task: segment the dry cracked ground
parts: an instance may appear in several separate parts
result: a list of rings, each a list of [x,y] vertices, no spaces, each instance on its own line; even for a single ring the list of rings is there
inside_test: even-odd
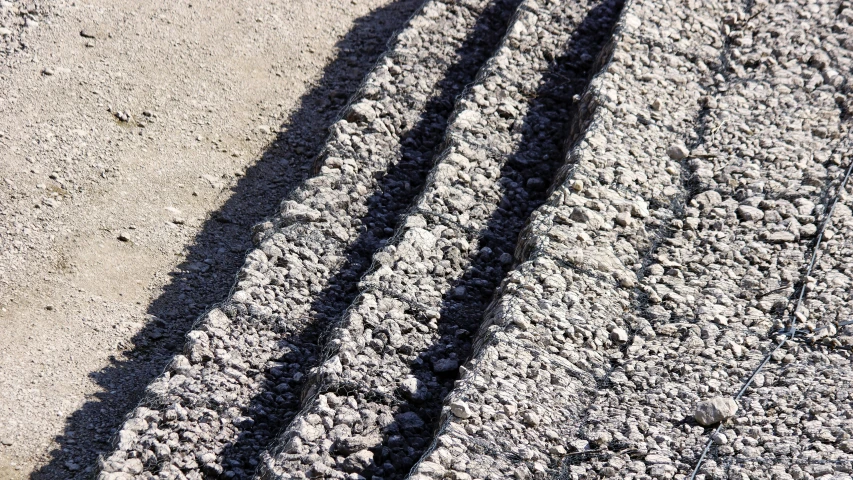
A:
[[[131,480],[174,479],[600,479],[853,479],[853,195],[850,121],[853,110],[853,4],[848,0],[355,0],[351,2],[94,2],[0,2],[0,161],[0,478]]]

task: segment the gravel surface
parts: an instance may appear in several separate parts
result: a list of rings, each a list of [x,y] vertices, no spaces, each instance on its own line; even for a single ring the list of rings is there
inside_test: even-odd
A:
[[[771,359],[757,383],[738,402],[738,409],[717,419],[727,421],[699,472],[705,478],[785,478],[797,474],[792,463],[810,474],[850,474],[850,458],[840,447],[851,413],[849,402],[835,400],[849,390],[849,352],[799,352],[802,347],[794,341],[770,354],[781,330],[793,322],[803,329],[810,315],[807,307],[791,311],[809,260],[811,242],[823,219],[830,193],[844,175],[847,127],[835,98],[840,83],[831,84],[833,62],[846,63],[847,53],[839,48],[823,59],[795,32],[807,29],[828,32],[837,4],[784,2],[750,5],[723,18],[729,46],[724,53],[726,67],[707,106],[709,127],[686,162],[693,176],[691,196],[681,218],[673,221],[666,239],[653,252],[652,262],[645,267],[639,285],[640,314],[654,330],[643,333],[640,322],[632,325],[637,340],[611,368],[605,389],[598,388],[596,407],[589,409],[579,438],[592,441],[604,437],[607,443],[598,442],[598,456],[567,468],[572,475],[608,475],[622,468],[657,478],[692,472],[710,433],[694,420],[702,403],[716,397],[734,398],[750,375],[769,354]],[[827,301],[817,315],[835,318],[840,302]],[[809,387],[824,370],[820,388]],[[793,385],[805,392],[779,392]],[[821,44],[825,49],[834,43],[829,35]],[[839,367],[825,371],[829,362]]]
[[[284,199],[273,215],[250,230],[254,243],[225,302],[207,311],[186,336],[183,353],[172,357],[169,340],[187,329],[157,318],[158,358],[172,358],[115,435],[113,450],[98,462],[100,480],[233,478],[442,479],[770,479],[853,478],[853,187],[850,131],[853,6],[849,0],[589,0],[426,0],[379,58],[376,40],[359,54],[366,77],[335,122],[327,110],[329,137],[315,137],[299,154],[314,159],[311,173],[297,165],[281,180],[294,188],[258,189],[261,201]],[[0,58],[19,69],[39,21],[59,21],[61,15],[38,4],[0,2]],[[84,25],[79,40],[90,50],[110,35]],[[129,109],[108,107],[114,122],[145,128]],[[143,237],[133,228],[110,231],[116,242],[131,246]],[[213,293],[191,299],[177,317],[211,306]],[[70,70],[48,63],[37,72],[41,80],[68,76]],[[63,209],[60,196],[51,195],[38,208]],[[0,421],[0,451],[13,444]],[[181,211],[170,207],[173,225],[185,224]],[[342,103],[352,90],[327,95]],[[0,268],[0,284],[16,277]],[[80,464],[65,462],[69,472],[80,472]]]
[[[458,376],[459,363],[469,354],[472,337],[500,279],[511,265],[513,244],[531,211],[544,200],[546,187],[560,161],[571,115],[569,111],[572,97],[583,92],[593,62],[620,8],[616,3],[590,4],[522,2],[503,43],[479,75],[479,80],[460,99],[442,151],[421,196],[413,205],[393,240],[374,256],[374,269],[360,281],[361,293],[331,334],[324,362],[309,382],[305,407],[281,437],[278,445],[264,461],[260,478],[343,478],[354,475],[370,478],[403,478],[430,442],[444,398]]]
[[[309,368],[318,363],[317,335],[351,300],[355,283],[370,264],[370,256],[392,233],[398,216],[418,192],[453,106],[453,100],[493,50],[511,9],[507,4],[484,2],[457,5],[441,2],[427,2],[413,18],[368,77],[340,121],[335,124],[316,165],[319,172],[282,202],[280,215],[256,228],[257,249],[250,252],[229,301],[208,313],[188,336],[184,355],[176,356],[168,370],[148,387],[148,395],[117,434],[115,451],[102,461],[102,478],[199,478],[203,475],[245,476],[254,469],[259,454],[279,426],[297,412],[299,391]]]
[[[652,32],[630,35],[631,26],[645,26],[641,1],[627,6],[610,71],[627,59],[618,52],[629,36],[670,53],[659,58],[695,77],[667,78],[682,85],[696,80],[704,107],[693,120],[695,136],[648,142],[659,147],[658,158],[681,162],[668,168],[673,176],[669,205],[651,191],[639,194],[649,202],[651,219],[641,231],[656,232],[650,243],[630,232],[634,208],[628,203],[631,214],[619,218],[619,192],[626,182],[599,163],[598,180],[617,183],[609,196],[597,191],[596,179],[583,176],[586,145],[582,143],[572,153],[578,160],[560,203],[568,206],[562,219],[557,205],[553,217],[533,218],[528,246],[523,241],[521,252],[534,258],[511,275],[490,315],[497,327],[484,331],[484,347],[475,355],[471,371],[447,404],[445,432],[419,469],[425,477],[441,477],[445,468],[479,477],[545,472],[559,462],[561,477],[671,478],[691,473],[710,432],[698,423],[728,422],[727,427],[713,432],[711,453],[698,470],[702,478],[806,478],[850,472],[849,445],[849,351],[808,351],[793,341],[783,350],[772,351],[789,313],[794,322],[808,324],[810,301],[794,313],[790,299],[810,257],[810,241],[819,227],[833,186],[843,178],[846,126],[842,121],[843,84],[833,66],[848,65],[846,50],[837,47],[825,55],[808,51],[807,41],[793,32],[834,28],[838,5],[750,5],[741,10],[710,4],[684,11],[682,29],[713,27],[712,18],[723,19],[701,44],[718,47],[718,54],[683,42],[698,35],[679,35],[681,42],[663,42]],[[849,307],[825,294],[812,305],[822,318],[841,320]],[[745,381],[769,354],[771,362],[737,404],[732,401]],[[610,124],[600,145],[611,145],[620,125]],[[666,105],[690,105],[658,97],[652,111]],[[603,89],[602,98],[631,99]],[[665,185],[647,166],[639,171]],[[826,35],[821,46],[843,43]],[[591,236],[593,245],[572,245]],[[555,386],[549,396],[541,385]]]

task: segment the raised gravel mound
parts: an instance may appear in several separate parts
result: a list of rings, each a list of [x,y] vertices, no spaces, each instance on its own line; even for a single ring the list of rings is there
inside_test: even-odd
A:
[[[353,474],[368,478],[403,478],[431,441],[444,399],[458,376],[459,363],[469,355],[471,339],[501,278],[512,263],[512,251],[519,233],[532,210],[545,199],[547,184],[560,164],[569,122],[572,97],[583,92],[594,60],[608,36],[620,6],[617,2],[527,2],[522,3],[500,48],[481,71],[477,81],[460,100],[448,129],[444,148],[420,197],[416,200],[393,241],[374,256],[374,269],[360,282],[361,293],[331,334],[326,360],[309,383],[305,408],[280,438],[278,447],[265,457],[260,478],[350,478]]]
[[[393,232],[399,216],[417,195],[441,143],[454,98],[460,94],[498,44],[515,6],[511,0],[460,2],[429,1],[424,4],[369,75],[339,122],[335,123],[317,163],[319,172],[283,202],[279,216],[260,226],[255,237],[260,247],[250,252],[229,301],[208,313],[188,335],[185,353],[176,357],[167,371],[147,388],[147,396],[118,432],[115,452],[101,461],[102,479],[151,478],[178,479],[222,475],[226,478],[246,477],[255,469],[260,454],[272,437],[299,409],[299,396],[306,373],[319,362],[318,335],[352,301],[357,281],[370,264],[371,256]]]
[[[547,203],[535,212],[517,248],[520,265],[506,278],[480,332],[474,354],[445,405],[443,424],[431,451],[413,471],[413,478],[444,478],[450,471],[455,478],[518,478],[550,476],[561,473],[579,454],[620,440],[599,435],[585,420],[599,400],[598,389],[606,383],[625,346],[636,343],[628,333],[640,329],[651,332],[651,326],[629,313],[640,306],[634,295],[639,275],[651,251],[668,233],[669,223],[679,216],[688,192],[681,172],[688,148],[698,141],[707,116],[702,104],[718,68],[724,44],[718,21],[725,8],[709,2],[699,8],[673,1],[664,6],[684,21],[674,24],[657,20],[660,4],[638,1],[626,4],[612,42],[609,62],[581,100],[584,115],[579,121],[584,134],[571,151],[564,173]],[[579,437],[590,437],[580,442],[570,441]]]
[[[727,167],[718,159],[713,162],[717,191],[728,206],[713,218],[724,223],[713,243],[701,232],[696,240],[714,248],[710,266],[732,280],[720,284],[715,307],[735,310],[720,317],[702,317],[696,322],[706,357],[713,346],[716,353],[706,360],[692,359],[680,362],[695,383],[707,383],[713,391],[739,398],[739,412],[712,432],[704,463],[683,455],[681,461],[693,465],[704,478],[849,478],[853,471],[851,383],[850,318],[849,234],[850,216],[849,183],[845,190],[851,164],[848,110],[851,52],[847,34],[851,27],[846,2],[781,2],[755,5],[741,13],[739,49],[740,57],[732,56],[735,87],[720,95],[718,103],[732,111],[714,144],[733,167]],[[685,429],[672,436],[695,456],[702,431]],[[796,31],[817,31],[821,42],[799,36]],[[740,188],[724,189],[718,183],[736,178]],[[697,267],[685,269],[685,281],[696,277]],[[700,216],[700,227],[711,224]]]

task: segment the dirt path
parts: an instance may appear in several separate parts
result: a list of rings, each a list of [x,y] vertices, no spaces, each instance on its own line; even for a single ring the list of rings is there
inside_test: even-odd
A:
[[[197,1],[190,4],[156,1],[135,4],[99,0],[45,5],[3,2],[0,6],[0,130],[0,420],[0,478],[65,478],[90,475],[95,456],[107,448],[109,439],[148,382],[183,343],[183,335],[195,318],[225,296],[251,242],[251,226],[273,212],[281,198],[305,177],[311,156],[340,107],[352,94],[393,31],[401,26],[419,2],[377,0],[263,3]]]

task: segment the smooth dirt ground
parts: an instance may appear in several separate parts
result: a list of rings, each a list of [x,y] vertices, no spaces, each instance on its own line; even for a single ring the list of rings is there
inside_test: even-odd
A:
[[[308,174],[310,162],[329,126],[394,31],[400,28],[419,2],[412,0],[191,1],[64,0],[45,4],[1,2],[0,13],[12,33],[4,35],[6,50],[0,52],[0,456],[0,479],[88,477],[123,417],[139,399],[147,383],[183,345],[183,335],[198,315],[225,298],[252,239],[252,226],[271,214],[288,191]]]

